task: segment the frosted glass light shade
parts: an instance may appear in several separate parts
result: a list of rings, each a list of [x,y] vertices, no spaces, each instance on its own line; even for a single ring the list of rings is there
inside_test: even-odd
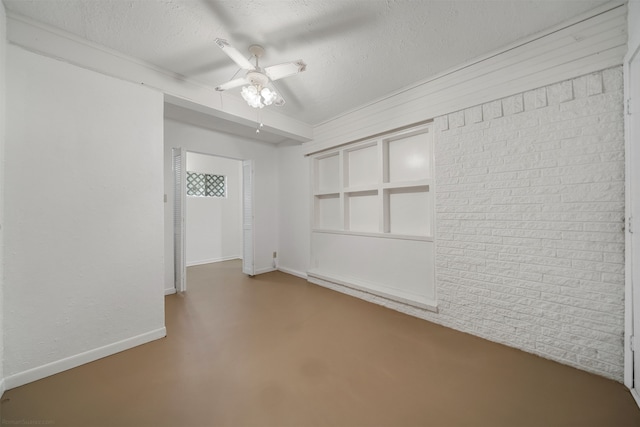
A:
[[[261,92],[260,92],[263,99],[265,105],[270,105],[276,100],[277,96],[276,92],[272,90],[269,88],[263,88]]]
[[[249,85],[242,88],[241,93],[242,97],[251,107],[256,108],[262,108],[269,105],[273,104],[277,99],[278,95],[275,91],[269,88],[265,87],[260,90],[257,86],[253,85]]]
[[[265,106],[262,102],[261,97],[256,87],[252,85],[242,87],[241,94],[243,98],[251,107],[256,108],[262,108]]]

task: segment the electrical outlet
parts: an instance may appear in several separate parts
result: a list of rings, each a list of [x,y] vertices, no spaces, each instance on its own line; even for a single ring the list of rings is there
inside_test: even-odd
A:
[[[273,253],[273,258],[276,258],[277,257],[277,253],[275,250]]]

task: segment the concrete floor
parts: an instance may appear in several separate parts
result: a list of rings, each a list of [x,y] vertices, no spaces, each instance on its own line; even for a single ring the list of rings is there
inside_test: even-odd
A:
[[[249,278],[241,274],[238,260],[188,268],[188,293],[166,297],[166,321],[168,337],[6,392],[2,399],[2,425],[111,426],[489,426],[640,426],[640,410],[622,384],[485,340],[436,325],[307,283],[302,279],[276,272]]]

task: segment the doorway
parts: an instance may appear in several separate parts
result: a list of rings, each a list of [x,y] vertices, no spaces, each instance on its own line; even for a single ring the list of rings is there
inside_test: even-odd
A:
[[[182,148],[172,148],[173,163],[173,244],[174,275],[173,292],[182,292],[187,290],[186,275],[186,267],[219,262],[234,259],[242,259],[242,269],[246,274],[253,275],[253,248],[254,244],[253,225],[253,162],[249,160],[241,160],[186,150]]]

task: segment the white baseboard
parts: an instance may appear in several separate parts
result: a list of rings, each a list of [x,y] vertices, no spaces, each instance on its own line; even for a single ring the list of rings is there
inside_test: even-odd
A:
[[[186,267],[189,267],[199,265],[214,263],[232,260],[241,258],[237,255],[234,256],[215,258],[202,260],[192,261],[186,263]]]
[[[175,288],[167,288],[169,289],[165,289],[164,294],[165,296],[177,293]]]
[[[308,279],[308,277],[306,273],[284,267],[279,266],[278,269],[279,271],[299,277],[306,280]]]
[[[632,388],[634,389],[630,389],[630,391],[632,395],[635,400],[636,404],[640,407],[640,393],[639,393],[637,388]]]
[[[0,381],[0,399],[5,391],[6,391],[5,386],[5,381],[6,380],[2,379]]]
[[[257,275],[270,272],[276,271],[276,268],[272,267],[264,267],[266,268],[255,269],[254,273]]]
[[[364,300],[388,307],[400,312],[411,313],[411,308],[438,313],[437,302],[421,297],[399,292],[395,294],[386,289],[378,289],[368,284],[360,283],[355,280],[310,270],[307,274],[309,282],[360,298]],[[408,312],[406,308],[410,308]]]
[[[158,329],[123,340],[75,355],[9,376],[4,379],[3,385],[8,390],[79,366],[120,352],[164,337],[166,336],[166,328],[164,327]]]

